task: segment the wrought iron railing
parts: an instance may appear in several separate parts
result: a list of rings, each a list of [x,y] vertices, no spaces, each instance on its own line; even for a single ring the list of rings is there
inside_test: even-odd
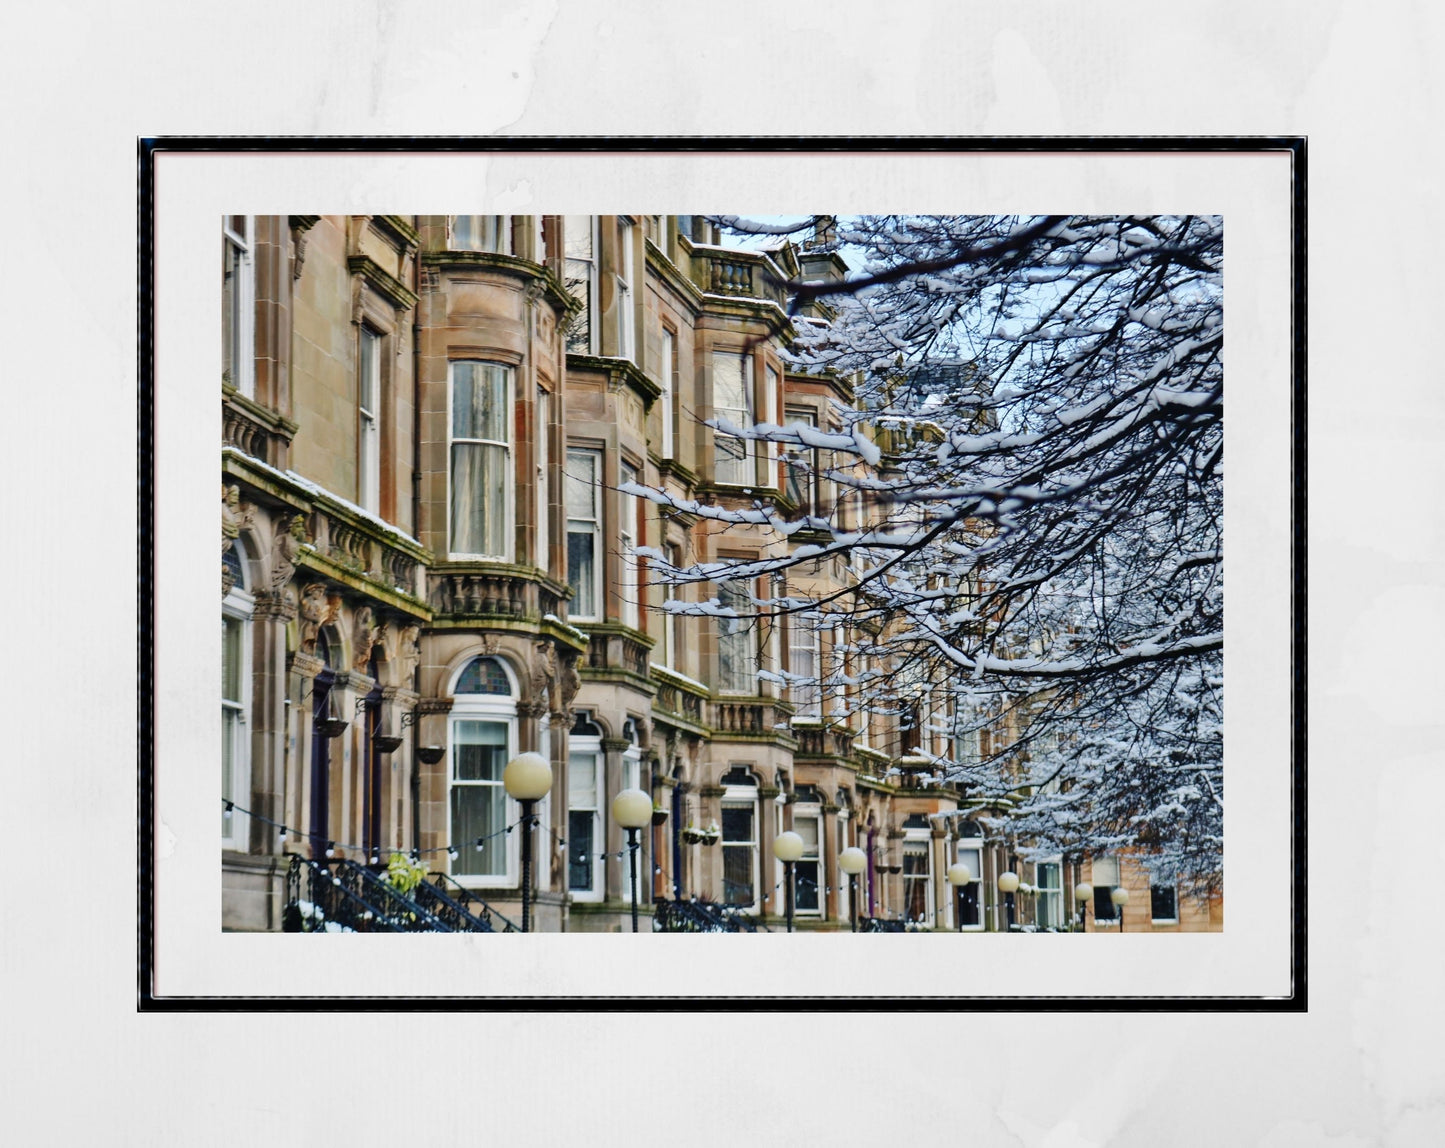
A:
[[[654,904],[654,932],[745,932],[770,931],[752,918],[738,910],[711,902],[693,898],[682,900],[657,900]]]
[[[907,926],[903,919],[872,918],[864,917],[859,919],[858,932],[907,932]]]
[[[434,872],[427,875],[427,883],[441,896],[455,904],[459,909],[488,926],[486,931],[519,932],[518,926],[495,909],[473,891],[466,888],[446,874]]]
[[[433,915],[457,932],[496,932],[488,911],[483,909],[481,914],[475,914],[435,884],[429,879],[421,882],[410,891],[410,897]]]
[[[292,855],[288,876],[287,904],[283,914],[283,932],[380,932],[455,931],[431,913],[406,897],[365,869],[350,862],[337,860],[323,862]]]

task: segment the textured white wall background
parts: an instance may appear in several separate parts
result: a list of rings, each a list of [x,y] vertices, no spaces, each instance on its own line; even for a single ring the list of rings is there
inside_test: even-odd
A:
[[[1445,580],[1435,499],[1445,407],[1434,357],[1440,303],[1437,140],[1445,15],[1427,3],[1074,3],[788,6],[738,0],[705,10],[640,3],[477,6],[471,11],[401,3],[255,4],[245,23],[198,5],[51,4],[15,20],[1,85],[12,141],[1,186],[9,218],[3,291],[9,446],[0,462],[11,551],[3,573],[11,614],[9,787],[3,812],[11,891],[68,871],[82,875],[95,895],[84,921],[12,905],[0,945],[11,1002],[3,1101],[18,1144],[419,1142],[632,1143],[668,1138],[709,1145],[810,1132],[846,1144],[923,1138],[1009,1145],[1433,1146],[1445,1136],[1436,813],[1445,803],[1440,738],[1439,599]],[[1315,860],[1308,1016],[809,1016],[135,1016],[134,1007],[133,499],[135,138],[138,134],[493,133],[1309,134],[1311,190],[1311,832]],[[377,1100],[370,1071],[400,1085],[423,1077],[459,1103],[409,1111]],[[320,1060],[328,1097],[320,1102],[306,1071]],[[357,180],[390,181],[385,160]]]

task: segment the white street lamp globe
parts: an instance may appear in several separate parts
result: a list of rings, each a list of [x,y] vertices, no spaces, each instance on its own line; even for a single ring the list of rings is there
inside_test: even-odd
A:
[[[1091,884],[1087,883],[1081,883],[1075,887],[1074,894],[1075,901],[1082,904],[1090,899],[1093,895],[1093,888]]]
[[[612,816],[619,826],[625,829],[639,829],[651,824],[653,808],[651,797],[638,787],[621,790],[614,798],[612,804]]]
[[[1019,877],[1014,873],[1010,871],[1006,871],[998,875],[997,882],[997,886],[1000,892],[1006,893],[1012,893],[1018,890],[1020,883]]]
[[[973,882],[973,874],[966,864],[956,863],[947,869],[947,879],[953,886],[962,886]]]
[[[847,847],[839,853],[838,864],[845,874],[852,876],[857,876],[863,872],[867,864],[867,857],[863,850],[856,847]]]
[[[1111,901],[1115,906],[1122,907],[1127,904],[1129,898],[1129,894],[1128,890],[1122,887],[1116,887],[1111,892],[1110,897]]]
[[[777,835],[774,841],[774,851],[778,860],[786,863],[799,861],[804,851],[804,841],[800,835],[791,831],[786,831]]]
[[[503,785],[509,796],[519,801],[536,801],[547,795],[552,785],[552,770],[549,762],[539,754],[531,752],[521,754],[509,761],[504,770]]]

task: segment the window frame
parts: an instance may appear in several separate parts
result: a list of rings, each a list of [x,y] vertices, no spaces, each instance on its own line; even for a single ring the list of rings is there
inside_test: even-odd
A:
[[[674,420],[675,373],[677,369],[677,331],[662,322],[659,340],[659,357],[658,382],[661,389],[660,402],[661,427],[660,432],[660,458],[670,460],[675,457]]]
[[[512,255],[512,217],[505,215],[448,215],[448,249],[455,251],[468,251]],[[458,224],[459,220],[490,221],[486,223],[469,225],[468,230],[475,229],[478,233],[477,239],[462,242],[459,238],[461,230]],[[489,228],[494,230],[494,242],[489,246],[487,234]]]
[[[955,928],[962,931],[985,932],[988,914],[984,892],[984,865],[987,846],[981,831],[978,835],[961,836],[954,841],[954,864],[962,863],[970,869],[973,879],[965,889],[973,891],[975,899],[974,908],[977,918],[975,922],[955,920]],[[952,899],[954,913],[959,912],[961,898],[956,890]]]
[[[447,478],[446,493],[448,558],[452,560],[509,562],[513,561],[515,509],[515,473],[514,428],[511,418],[504,418],[504,428],[509,438],[503,441],[478,438],[459,438],[455,435],[456,401],[456,369],[463,365],[476,365],[498,369],[504,372],[503,412],[511,412],[515,399],[517,370],[513,364],[478,358],[459,358],[448,360],[447,417]],[[502,519],[500,528],[503,545],[500,553],[494,554],[461,550],[456,547],[455,471],[456,467],[455,447],[460,443],[501,449],[503,454],[502,471],[505,479],[500,510]]]
[[[757,674],[761,658],[760,628],[755,617],[735,617],[719,614],[716,618],[716,692],[720,695],[750,697],[757,696],[759,684]],[[751,614],[757,612],[750,599],[755,596],[752,589],[740,589],[735,582],[717,583],[717,599],[720,608],[745,609]],[[745,672],[735,669],[724,670],[724,641],[742,638],[749,648],[742,660],[751,663]],[[724,633],[724,626],[736,623],[739,629]],[[731,600],[739,594],[747,600],[740,605]],[[745,678],[748,684],[741,688],[735,684]],[[732,651],[732,656],[737,657],[737,651]]]
[[[616,496],[618,511],[618,525],[617,529],[619,569],[618,590],[619,605],[618,616],[622,624],[634,630],[640,630],[642,617],[640,601],[643,592],[642,561],[637,549],[643,526],[641,501],[639,497],[619,491]],[[619,461],[619,487],[628,482],[641,484],[642,470],[625,458]]]
[[[1121,915],[1118,907],[1113,904],[1110,895],[1113,889],[1119,887],[1122,879],[1122,864],[1117,856],[1106,855],[1091,859],[1090,874],[1090,882],[1094,890],[1092,911],[1095,924],[1106,922],[1112,925],[1117,923]],[[1106,870],[1112,864],[1112,881],[1103,882],[1099,879],[1099,869],[1102,865]],[[1103,913],[1100,909],[1107,906]]]
[[[584,309],[574,320],[564,340],[566,353],[592,355],[598,354],[600,329],[597,321],[599,309],[599,278],[598,274],[600,229],[598,217],[587,215],[563,215],[562,219],[564,234],[562,257],[564,287],[573,298],[580,298],[571,285],[575,280],[568,275],[573,265],[585,266],[586,273]],[[567,237],[572,234],[571,220],[588,220],[589,252],[586,257],[575,256],[569,249]],[[573,332],[577,321],[584,317],[587,325],[585,346],[575,346]]]
[[[223,380],[228,371],[231,385],[244,397],[255,399],[255,305],[256,283],[255,260],[255,215],[223,216],[223,323],[231,338],[223,341]],[[236,272],[228,295],[224,281],[231,274],[233,256]],[[237,219],[243,221],[244,234],[235,230],[231,222]]]
[[[788,670],[790,674],[800,674],[797,656],[799,651],[806,651],[812,662],[811,683],[788,682],[788,700],[795,706],[795,716],[821,719],[823,711],[822,634],[809,620],[798,613],[788,617]],[[813,696],[811,702],[804,695],[809,693]],[[800,636],[808,640],[800,641]]]
[[[635,362],[637,357],[636,338],[636,315],[634,303],[634,288],[635,282],[633,245],[636,233],[635,225],[631,218],[619,215],[616,219],[616,234],[618,246],[618,255],[614,277],[616,292],[615,305],[617,313],[617,356]]]
[[[910,884],[922,886],[923,916],[917,923],[926,928],[934,928],[936,917],[936,907],[934,893],[934,864],[931,831],[926,829],[907,829],[900,848],[899,858],[902,863],[902,915],[906,921],[915,919],[909,916],[910,894]],[[923,859],[923,869],[921,873],[909,873],[907,857],[921,855]]]
[[[730,417],[725,420],[745,431],[755,425],[756,397],[753,356],[747,353],[715,348],[712,353],[712,418],[721,422],[724,414],[742,416],[739,418]],[[747,438],[735,438],[713,428],[713,475],[715,484],[745,488],[759,486],[757,475],[757,454],[754,440]],[[719,360],[735,361],[741,365],[740,393],[745,403],[745,407],[722,406],[719,402]],[[740,445],[742,454],[727,458],[728,476],[724,477],[722,457],[719,448],[721,441],[733,441]],[[734,472],[741,474],[740,478],[730,477]]]
[[[249,589],[247,552],[244,544],[238,537],[233,544],[243,574],[222,599],[222,654],[223,664],[221,686],[223,751],[227,734],[226,712],[236,714],[231,730],[231,764],[229,793],[223,767],[222,782],[222,798],[237,807],[226,813],[223,808],[222,848],[243,853],[249,849],[249,816],[241,810],[250,805],[250,778],[251,750],[250,719],[252,700],[254,597]],[[225,662],[228,623],[234,624],[238,653],[238,696],[232,700],[225,697]]]
[[[719,802],[719,823],[723,833],[719,843],[721,865],[718,878],[723,882],[720,891],[719,903],[750,915],[756,915],[760,910],[760,842],[761,818],[760,795],[757,787],[752,785],[727,785]],[[748,903],[730,901],[726,881],[726,864],[727,850],[748,849],[752,899]],[[726,810],[746,808],[750,814],[751,826],[751,839],[746,841],[739,839],[729,841],[726,835]]]
[[[604,509],[602,497],[603,483],[604,452],[598,448],[569,445],[566,452],[566,468],[564,474],[564,510],[566,518],[567,548],[567,582],[574,592],[568,607],[569,620],[601,622],[605,617],[603,564]],[[572,539],[575,534],[580,537],[584,532],[573,530],[573,524],[591,522],[590,539],[591,564],[590,612],[582,612],[579,608],[582,604],[579,583],[573,582],[573,562]],[[573,473],[574,458],[589,458],[593,468],[593,477],[590,483],[592,514],[590,520],[574,516],[569,485],[583,481]]]
[[[793,866],[794,888],[794,916],[804,916],[822,919],[826,917],[826,876],[823,858],[825,836],[824,817],[820,804],[800,802],[793,807],[793,831],[804,839],[804,853]],[[805,863],[813,866],[812,880],[814,887],[813,894],[816,902],[813,906],[804,908],[800,897],[802,876],[800,869]],[[806,836],[798,831],[801,823],[808,823],[815,827],[816,836],[810,852]]]
[[[1155,925],[1169,924],[1174,925],[1180,923],[1179,908],[1179,896],[1177,883],[1158,885],[1151,878],[1149,887],[1151,904],[1151,923]],[[1157,915],[1155,896],[1156,890],[1168,890],[1173,910],[1172,916],[1162,917]]]
[[[606,899],[605,868],[602,858],[605,848],[606,825],[604,814],[605,779],[605,759],[600,735],[573,734],[568,737],[568,821],[567,834],[568,848],[567,893],[570,900],[580,903],[599,903]],[[591,813],[592,847],[585,858],[590,880],[589,887],[579,890],[572,885],[572,870],[581,860],[572,849],[576,836],[572,826],[572,815]],[[593,806],[577,805],[573,776],[573,758],[590,757],[593,782]]]
[[[454,831],[453,792],[458,785],[494,791],[493,798],[503,801],[502,825],[511,826],[520,812],[520,805],[507,794],[500,775],[493,781],[457,781],[459,738],[457,730],[461,721],[486,722],[506,725],[506,761],[516,755],[518,746],[517,681],[515,673],[505,659],[493,655],[473,654],[465,659],[450,677],[448,692],[454,701],[448,716],[448,768],[446,784],[447,842],[463,857],[475,849],[474,839],[459,839]],[[472,888],[517,888],[520,881],[519,846],[516,833],[502,833],[503,864],[501,873],[458,873],[450,857],[447,863],[449,875],[462,886]],[[456,689],[468,668],[479,659],[484,659],[499,665],[506,677],[510,694],[457,693]],[[492,837],[485,848],[493,851],[497,839]],[[543,801],[534,812],[541,818]]]
[[[1064,912],[1063,887],[1063,857],[1059,856],[1043,859],[1035,863],[1035,924],[1040,927],[1059,929],[1066,927],[1068,921]],[[1051,919],[1045,923],[1039,918],[1046,913]],[[1054,880],[1052,884],[1045,883],[1050,876]]]
[[[381,498],[381,424],[384,385],[382,368],[387,337],[364,322],[359,325],[357,349],[357,401],[358,423],[357,456],[357,505],[370,514],[379,515]],[[370,362],[368,367],[368,346],[370,350]]]

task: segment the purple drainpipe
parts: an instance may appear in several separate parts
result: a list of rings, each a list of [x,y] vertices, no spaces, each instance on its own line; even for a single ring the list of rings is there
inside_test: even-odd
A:
[[[868,848],[867,889],[868,915],[871,919],[875,915],[875,844],[877,832],[876,828],[868,831],[867,838]]]

